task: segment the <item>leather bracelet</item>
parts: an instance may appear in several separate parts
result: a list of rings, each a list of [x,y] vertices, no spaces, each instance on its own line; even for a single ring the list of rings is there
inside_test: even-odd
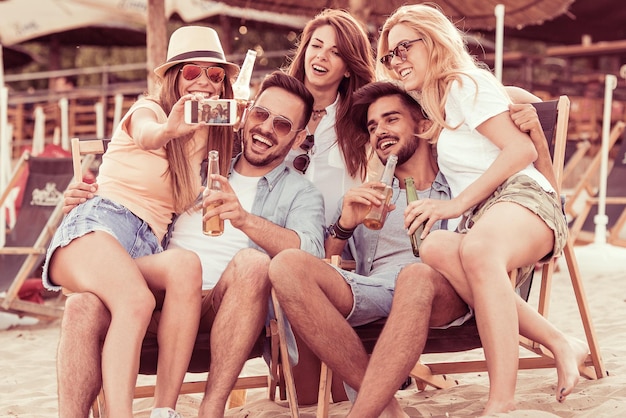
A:
[[[346,229],[342,228],[339,224],[339,219],[335,223],[330,225],[328,229],[330,236],[340,240],[348,240],[353,234],[355,228],[351,229]]]

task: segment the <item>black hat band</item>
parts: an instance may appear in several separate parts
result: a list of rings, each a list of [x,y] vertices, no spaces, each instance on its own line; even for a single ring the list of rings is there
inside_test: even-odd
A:
[[[168,62],[185,60],[197,58],[215,58],[220,60],[225,61],[224,55],[219,52],[213,51],[192,51],[181,54],[177,55],[169,59],[168,58]]]

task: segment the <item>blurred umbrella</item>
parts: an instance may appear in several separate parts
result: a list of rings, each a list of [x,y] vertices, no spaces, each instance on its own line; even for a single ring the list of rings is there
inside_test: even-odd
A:
[[[177,13],[184,22],[191,22],[204,19],[211,16],[223,15],[257,21],[262,21],[283,26],[302,27],[311,18],[325,8],[343,8],[349,10],[370,25],[377,27],[398,7],[406,4],[406,0],[389,0],[385,1],[371,0],[263,0],[256,1],[244,0],[211,1],[207,0],[163,0],[165,4],[165,12],[167,19]],[[476,30],[480,29],[489,30],[496,28],[494,8],[497,4],[504,4],[506,11],[504,26],[518,29],[530,25],[536,25],[552,19],[566,12],[574,0],[436,0],[442,11],[462,28]],[[109,10],[113,7],[123,15],[145,18],[149,0],[120,1],[116,0],[76,0],[82,3]],[[415,1],[411,3],[420,3],[428,1]]]
[[[134,22],[131,17],[117,15],[112,12],[86,5],[74,0],[5,0],[0,2],[0,16],[2,16],[2,23],[0,27],[0,42],[4,45],[12,45],[36,39],[49,35],[92,26],[112,29],[103,36],[102,32],[93,36],[86,37],[86,32],[75,33],[73,38],[66,38],[68,42],[76,45],[87,44],[94,41],[98,44],[111,44],[107,38],[114,35],[120,29],[131,29]],[[96,35],[102,35],[96,40]]]
[[[533,25],[508,31],[506,36],[521,38],[540,40],[558,44],[580,44],[583,35],[590,35],[593,42],[606,41],[613,41],[626,39],[626,8],[623,1],[611,0],[576,0],[569,8],[567,12],[540,26]]]
[[[25,66],[35,61],[40,60],[34,56],[28,51],[18,46],[4,46],[2,50],[3,56],[4,69],[13,69]]]
[[[433,1],[414,1],[410,3],[436,3],[446,15],[460,27],[467,30],[492,29],[496,28],[496,21],[494,15],[494,7],[498,4],[504,4],[506,11],[504,22],[504,26],[519,28],[532,24],[539,24],[567,12],[568,6],[575,0],[437,0]],[[267,12],[312,17],[320,11],[327,7],[348,9],[362,20],[378,28],[392,12],[402,5],[407,4],[406,0],[389,0],[385,1],[371,0],[310,0],[306,1],[296,0],[271,0],[251,2],[247,0],[230,0],[221,2],[207,2],[211,3],[223,3],[233,7],[256,9],[260,9]]]

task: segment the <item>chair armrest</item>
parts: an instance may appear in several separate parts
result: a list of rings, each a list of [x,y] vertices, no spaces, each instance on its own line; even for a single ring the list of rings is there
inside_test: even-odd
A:
[[[356,262],[353,260],[344,260],[338,255],[334,255],[330,257],[330,259],[326,258],[323,260],[330,264],[340,268],[344,270],[355,270],[356,268]]]

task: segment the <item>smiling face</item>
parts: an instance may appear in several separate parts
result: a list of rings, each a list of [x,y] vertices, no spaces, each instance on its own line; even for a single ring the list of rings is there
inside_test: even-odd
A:
[[[289,151],[296,141],[300,141],[304,138],[305,130],[294,131],[303,125],[304,103],[295,95],[279,87],[270,87],[258,96],[253,104],[266,109],[271,113],[268,118],[261,122],[257,122],[247,115],[243,129],[243,150],[244,158],[239,160],[242,164],[236,168],[240,173],[248,176],[265,174],[282,163]],[[292,131],[282,136],[276,133],[273,126],[275,116],[281,116],[292,122]]]
[[[423,86],[425,77],[429,62],[428,53],[424,41],[417,41],[406,45],[406,60],[402,61],[399,56],[395,56],[390,60],[391,69],[394,73],[395,77],[402,82],[407,90],[413,90],[420,91]],[[422,38],[420,34],[405,24],[397,24],[390,29],[387,39],[389,47],[388,54],[395,49],[399,44]]]
[[[305,70],[305,78],[304,83],[307,88],[318,88],[325,87],[337,90],[340,83],[346,75],[348,67],[344,60],[340,55],[337,45],[337,39],[335,31],[330,25],[325,25],[315,29],[305,52],[304,66]]]
[[[369,134],[370,144],[377,154],[380,160],[385,164],[389,155],[394,154],[398,156],[398,165],[401,165],[411,158],[418,147],[419,139],[414,135],[419,132],[419,128],[418,124],[411,115],[410,111],[397,94],[389,96],[384,96],[376,100],[369,106],[367,114],[367,130]]]
[[[178,91],[181,97],[187,94],[200,94],[207,98],[215,96],[222,96],[224,89],[224,82],[223,80],[217,83],[210,80],[207,75],[207,71],[203,69],[198,77],[192,80],[186,80],[181,71],[178,72]],[[222,67],[218,64],[215,64],[204,62],[190,62],[204,68],[209,67]]]

